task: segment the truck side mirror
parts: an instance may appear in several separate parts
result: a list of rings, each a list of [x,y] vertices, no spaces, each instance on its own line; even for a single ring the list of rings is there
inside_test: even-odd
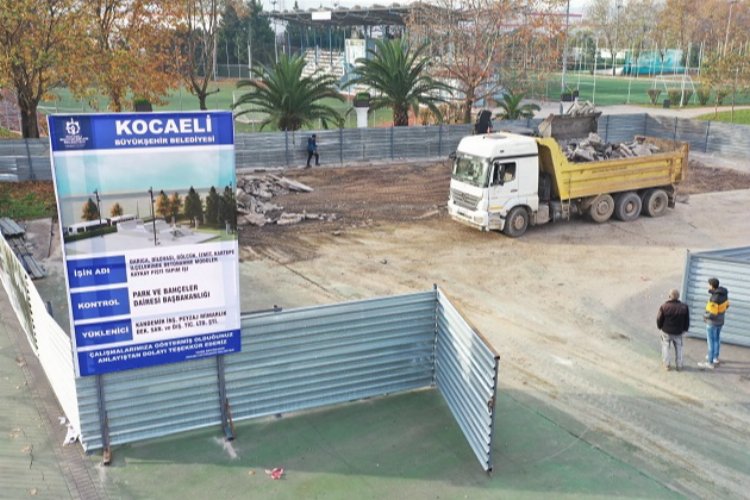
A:
[[[457,157],[456,151],[452,151],[448,156],[449,159],[453,161],[455,161]]]
[[[493,172],[495,176],[495,184],[500,185],[500,186],[504,185],[503,175],[504,169],[502,165],[498,162],[493,163]]]

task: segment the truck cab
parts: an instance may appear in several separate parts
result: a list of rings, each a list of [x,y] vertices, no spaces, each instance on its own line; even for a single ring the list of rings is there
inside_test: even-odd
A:
[[[525,224],[521,232],[525,231],[530,215],[537,212],[539,204],[538,188],[539,182],[539,153],[537,141],[531,137],[507,133],[493,133],[467,137],[461,140],[456,152],[452,170],[448,211],[453,219],[484,231],[495,230],[513,233],[513,228],[508,226],[509,216],[512,212],[522,219],[516,222]]]

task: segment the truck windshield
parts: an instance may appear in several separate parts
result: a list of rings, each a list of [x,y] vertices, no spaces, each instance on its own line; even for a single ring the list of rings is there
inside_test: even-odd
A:
[[[478,187],[487,187],[487,161],[482,158],[466,155],[458,155],[455,161],[453,171],[452,178]]]

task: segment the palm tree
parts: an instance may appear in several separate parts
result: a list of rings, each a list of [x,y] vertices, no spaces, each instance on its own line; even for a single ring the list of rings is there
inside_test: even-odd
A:
[[[277,64],[271,67],[259,67],[253,68],[254,79],[238,81],[237,88],[249,87],[249,91],[238,99],[233,108],[249,105],[249,109],[238,111],[236,117],[250,112],[261,111],[267,115],[260,125],[261,129],[270,124],[276,125],[278,129],[296,131],[304,125],[319,119],[324,127],[328,129],[328,124],[341,125],[343,121],[337,110],[319,101],[325,98],[331,98],[343,101],[344,99],[335,88],[337,80],[333,75],[317,74],[310,77],[303,77],[302,73],[305,63],[304,58],[281,55]]]
[[[511,120],[526,118],[533,118],[535,111],[539,111],[541,108],[536,104],[531,103],[521,104],[521,102],[525,96],[521,92],[521,94],[506,93],[498,104],[502,111],[497,116],[497,118]]]
[[[437,91],[444,90],[450,92],[451,88],[447,85],[437,81],[425,74],[429,59],[423,54],[427,47],[426,43],[413,52],[406,41],[399,39],[392,40],[376,40],[376,50],[368,49],[371,58],[361,58],[357,60],[356,76],[346,86],[361,85],[368,86],[379,93],[369,103],[373,109],[392,107],[394,126],[408,126],[408,110],[411,106],[417,116],[420,103],[424,104],[441,120],[442,116],[435,104],[447,101],[435,95]]]

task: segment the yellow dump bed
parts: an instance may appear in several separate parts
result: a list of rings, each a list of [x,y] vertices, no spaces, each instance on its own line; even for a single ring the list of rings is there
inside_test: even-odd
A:
[[[653,155],[591,162],[571,162],[564,155],[557,141],[553,138],[536,138],[539,145],[539,155],[540,169],[549,174],[553,180],[552,186],[555,197],[564,200],[583,198],[601,194],[640,190],[647,188],[675,185],[684,178],[687,167],[689,146],[685,143],[678,143],[647,137],[646,142],[659,146],[661,152]]]

